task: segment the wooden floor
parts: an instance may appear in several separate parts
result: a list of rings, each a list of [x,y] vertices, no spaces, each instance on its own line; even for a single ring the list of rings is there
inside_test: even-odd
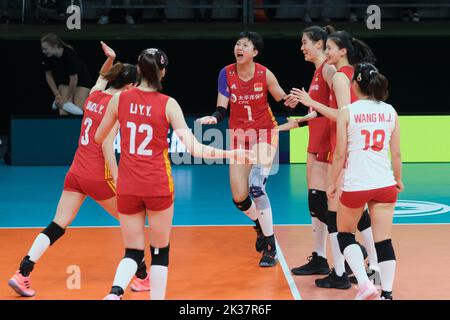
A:
[[[255,234],[251,227],[242,226],[193,227],[174,227],[172,234],[167,299],[182,300],[196,299],[215,300],[249,299],[266,300],[292,300],[296,291],[304,299],[353,299],[357,289],[341,290],[316,288],[314,283],[315,276],[300,277],[291,275],[282,268],[283,258],[275,268],[258,268],[260,255],[254,249]],[[85,299],[90,300],[101,299],[107,294],[112,283],[117,265],[124,253],[119,227],[106,228],[70,228],[64,237],[48,250],[36,266],[32,274],[33,288],[38,292],[35,297],[25,299]],[[448,244],[450,225],[395,225],[393,239],[398,265],[394,289],[395,299],[450,299],[450,283],[447,279],[447,268],[450,263]],[[2,256],[0,267],[0,299],[23,299],[8,287],[7,282],[28,250],[40,229],[0,229],[0,240]],[[305,262],[312,246],[311,226],[276,226],[275,231],[280,249],[289,269]],[[81,273],[81,289],[68,289],[66,283],[70,277],[66,270],[71,266],[79,266]],[[128,290],[123,299],[149,299],[149,293],[134,293]],[[149,263],[149,250],[145,255]]]

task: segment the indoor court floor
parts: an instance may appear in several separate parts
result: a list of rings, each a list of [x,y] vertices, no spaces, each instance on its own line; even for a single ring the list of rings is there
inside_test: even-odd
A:
[[[269,178],[266,188],[271,201],[280,262],[273,268],[258,268],[260,256],[254,249],[255,233],[247,217],[236,209],[231,200],[227,165],[184,165],[172,167],[175,186],[175,213],[171,241],[170,265],[166,299],[185,300],[230,300],[239,299],[248,300],[353,299],[356,293],[354,286],[350,290],[322,289],[315,287],[314,279],[324,276],[292,276],[289,269],[306,262],[312,247],[311,219],[308,210],[305,164],[285,164],[279,166],[278,173]],[[2,256],[0,260],[0,300],[21,299],[102,299],[109,291],[117,265],[124,253],[118,222],[89,198],[82,206],[79,214],[64,236],[50,248],[37,264],[32,274],[33,288],[38,292],[34,298],[21,298],[7,286],[7,282],[30,247],[36,235],[52,220],[61,193],[67,166],[29,167],[10,166],[0,163],[0,247]],[[404,192],[399,195],[394,221],[393,240],[397,258],[397,271],[394,289],[394,299],[450,299],[450,282],[447,278],[447,267],[450,263],[450,163],[418,164],[409,163],[403,166]],[[149,299],[149,293],[134,293],[127,289],[124,299]],[[80,288],[73,288],[71,273],[75,269],[80,271]],[[145,257],[149,265],[149,249]]]

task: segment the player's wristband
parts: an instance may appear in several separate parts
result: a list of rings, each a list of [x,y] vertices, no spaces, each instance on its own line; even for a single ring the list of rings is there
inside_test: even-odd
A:
[[[308,121],[302,121],[304,122],[299,122],[298,125],[298,127],[301,127],[308,126]]]
[[[217,119],[217,123],[218,123],[224,119],[226,115],[226,108],[221,106],[217,106],[216,111],[211,115],[213,116]]]

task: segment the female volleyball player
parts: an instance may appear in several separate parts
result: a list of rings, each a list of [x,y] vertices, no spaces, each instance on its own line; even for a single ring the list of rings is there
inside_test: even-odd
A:
[[[388,94],[388,81],[372,64],[359,64],[355,69],[352,85],[359,100],[340,110],[337,119],[337,141],[332,168],[332,177],[328,192],[329,198],[337,198],[337,185],[339,181],[339,176],[346,163],[343,179],[342,193],[338,209],[338,239],[341,250],[357,279],[359,290],[355,299],[364,300],[379,299],[378,291],[367,276],[360,248],[356,244],[354,232],[366,204],[368,204],[380,271],[382,291],[381,299],[392,299],[392,293],[396,264],[396,260],[391,238],[392,221],[398,193],[403,190],[400,148],[400,133],[397,114],[393,107],[389,104],[384,103]],[[391,161],[389,161],[389,150],[391,155]]]
[[[167,135],[170,125],[193,156],[208,158],[233,158],[247,154],[242,150],[226,151],[203,145],[197,141],[187,126],[181,108],[173,98],[160,93],[161,81],[165,74],[168,61],[166,54],[158,49],[146,49],[139,55],[137,66],[142,81],[138,87],[114,95],[110,102],[105,116],[95,135],[96,143],[104,143],[118,119],[121,130],[121,152],[117,188],[117,201],[119,216],[125,249],[125,255],[118,266],[111,290],[105,299],[119,301],[144,256],[145,240],[144,228],[147,215],[150,227],[150,243],[151,259],[150,278],[151,300],[165,299],[169,259],[169,241],[173,215],[174,187],[168,151]]]
[[[89,95],[92,84],[91,78],[86,66],[71,46],[66,43],[55,34],[46,34],[41,39],[41,48],[44,55],[43,64],[45,70],[46,80],[51,90],[55,97],[55,101],[53,104],[53,109],[59,109],[60,114],[69,114],[80,115],[84,112],[82,108],[88,95]]]
[[[231,190],[234,204],[250,218],[254,221],[257,234],[256,248],[258,252],[263,251],[262,257],[259,264],[262,268],[276,266],[277,254],[273,229],[272,210],[266,190],[266,184],[272,162],[278,143],[278,131],[274,129],[277,125],[267,100],[268,93],[284,107],[284,102],[292,108],[290,97],[286,95],[272,72],[261,64],[255,63],[254,59],[262,53],[263,41],[260,35],[254,32],[242,32],[238,37],[233,51],[237,62],[224,67],[220,72],[218,82],[217,110],[213,115],[203,117],[197,120],[203,124],[216,124],[225,118],[228,104],[230,104],[230,115],[229,128],[231,145],[236,145],[243,148],[259,152],[260,155],[266,153],[269,159],[258,158],[259,162],[254,164],[230,164],[230,178]]]
[[[357,100],[357,98],[351,87],[351,81],[353,74],[353,67],[351,66],[361,62],[372,62],[376,59],[369,47],[361,41],[352,37],[345,31],[337,31],[328,36],[326,43],[326,63],[335,66],[337,70],[332,79],[331,84],[329,101],[327,105],[313,99],[310,96],[304,89],[293,88],[291,93],[295,97],[304,105],[322,114],[329,119],[330,133],[330,149],[328,161],[330,164],[328,167],[328,182],[330,178],[332,158],[336,144],[336,120],[339,109]],[[315,282],[318,287],[329,288],[347,289],[352,286],[345,271],[345,260],[339,249],[337,237],[337,225],[336,220],[337,200],[328,198],[327,224],[334,263],[334,268],[328,276],[322,279],[317,279]],[[369,256],[369,263],[372,268],[376,268],[377,260],[375,246],[374,246],[369,213],[366,210],[358,225],[358,230],[360,230]]]
[[[327,157],[330,150],[330,138],[328,119],[320,115],[307,121],[309,132],[309,139],[307,151],[307,164],[308,204],[312,220],[313,238],[313,245],[314,249],[308,263],[302,266],[291,269],[291,272],[296,275],[328,274],[330,271],[326,257],[326,241],[328,232],[327,227],[327,198],[326,194],[327,180]],[[317,26],[307,27],[302,33],[301,48],[305,60],[314,64],[316,68],[309,88],[309,93],[312,99],[328,106],[332,78],[335,72],[335,67],[326,63],[325,46],[328,35],[333,31],[332,27],[328,26],[324,28]],[[304,123],[300,122],[297,126],[293,125],[292,129]],[[318,114],[314,111],[310,110],[309,115],[313,113]]]
[[[107,59],[101,69],[99,77],[84,105],[84,112],[78,146],[73,162],[65,178],[64,187],[53,221],[37,236],[27,255],[23,258],[18,270],[8,283],[19,295],[29,297],[35,295],[35,291],[31,287],[31,279],[30,274],[35,265],[46,250],[60,238],[76,216],[86,196],[90,196],[109,213],[117,219],[117,207],[115,193],[115,181],[117,177],[117,165],[113,145],[115,131],[111,133],[102,145],[94,142],[94,134],[106,112],[108,103],[114,93],[119,92],[136,82],[136,67],[132,65],[119,63],[112,65],[116,56],[114,51],[102,42],[102,47]],[[145,264],[142,260],[134,285],[135,291],[143,291],[149,288]],[[103,92],[106,86],[109,82],[109,88]]]

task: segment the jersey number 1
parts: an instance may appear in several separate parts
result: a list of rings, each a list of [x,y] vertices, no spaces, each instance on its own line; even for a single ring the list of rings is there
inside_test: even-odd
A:
[[[150,149],[146,149],[146,148],[152,139],[153,137],[153,130],[151,126],[147,124],[141,124],[137,130],[140,134],[146,132],[146,136],[145,138],[139,146],[137,152],[138,155],[151,156],[152,154],[152,150]],[[136,153],[135,143],[136,139],[136,124],[132,122],[127,122],[127,128],[130,128],[130,147],[129,151],[131,155]]]
[[[372,135],[373,136],[372,141],[373,139],[372,144],[370,143],[371,137],[371,133],[367,130],[361,130],[361,134],[365,136],[365,146],[363,150],[368,150],[370,146],[370,148],[374,151],[381,151],[384,147],[385,135],[385,131],[383,130],[375,130]]]
[[[244,105],[244,108],[247,109],[248,115],[248,119],[249,121],[253,121],[252,117],[251,108],[249,105]]]

